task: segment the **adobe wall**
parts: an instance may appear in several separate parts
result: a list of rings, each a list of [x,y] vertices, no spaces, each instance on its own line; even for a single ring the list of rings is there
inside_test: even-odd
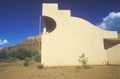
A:
[[[46,66],[68,66],[79,65],[80,63],[78,62],[79,56],[83,53],[85,53],[86,57],[88,57],[88,63],[91,64],[103,64],[105,60],[107,60],[106,50],[104,48],[103,39],[106,38],[118,38],[117,33],[118,32],[112,32],[103,30],[98,28],[85,20],[80,18],[74,17],[71,16],[70,10],[58,10],[58,5],[56,4],[43,4],[43,7],[42,16],[47,16],[53,18],[56,22],[57,26],[56,26],[55,30],[50,33],[44,33],[42,36],[42,51],[41,49],[42,57],[42,64],[44,64]]]
[[[120,64],[120,44],[119,44],[115,46],[109,49],[108,49],[106,53],[107,53],[107,57],[109,61],[110,64]]]

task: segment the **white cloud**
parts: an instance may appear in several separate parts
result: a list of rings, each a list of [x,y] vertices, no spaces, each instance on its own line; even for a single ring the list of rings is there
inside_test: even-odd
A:
[[[116,12],[110,12],[112,13],[108,13],[110,14],[104,18],[103,17],[103,22],[102,22],[97,26],[99,27],[106,30],[118,31],[120,34],[120,12],[114,13]]]
[[[0,45],[3,45],[8,44],[8,40],[5,39],[3,40],[0,39]]]

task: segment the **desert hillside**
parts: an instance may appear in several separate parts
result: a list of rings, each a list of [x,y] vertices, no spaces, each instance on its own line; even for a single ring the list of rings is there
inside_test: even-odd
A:
[[[28,37],[27,40],[23,41],[22,41],[18,44],[14,46],[7,47],[0,50],[0,51],[4,51],[9,52],[15,51],[19,48],[23,48],[29,50],[37,50],[37,51],[41,50],[41,35],[36,36]]]

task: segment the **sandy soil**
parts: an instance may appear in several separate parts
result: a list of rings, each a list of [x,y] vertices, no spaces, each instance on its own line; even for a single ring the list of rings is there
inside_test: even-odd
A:
[[[42,69],[38,69],[37,67],[39,64],[40,63],[31,62],[29,67],[25,67],[23,66],[23,62],[16,62],[14,63],[0,63],[0,79],[120,79],[120,66],[115,65],[109,66],[91,66],[91,68],[86,70],[78,67],[73,66],[75,67],[47,67]]]

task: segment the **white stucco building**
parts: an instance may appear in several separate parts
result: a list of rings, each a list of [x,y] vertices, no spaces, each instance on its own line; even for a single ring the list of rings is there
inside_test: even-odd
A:
[[[115,64],[120,64],[120,43],[119,45],[120,40],[118,39],[118,35],[116,31],[109,31],[103,30],[97,27],[85,20],[80,18],[71,16],[71,14],[70,10],[58,10],[58,4],[51,4],[49,3],[43,4],[43,6],[42,15],[44,19],[44,29],[42,37],[42,46],[41,51],[42,57],[41,62],[46,66],[71,66],[78,65],[80,64],[78,60],[80,55],[83,53],[88,57],[88,63],[91,64],[104,64],[104,62],[109,60],[110,63]]]

